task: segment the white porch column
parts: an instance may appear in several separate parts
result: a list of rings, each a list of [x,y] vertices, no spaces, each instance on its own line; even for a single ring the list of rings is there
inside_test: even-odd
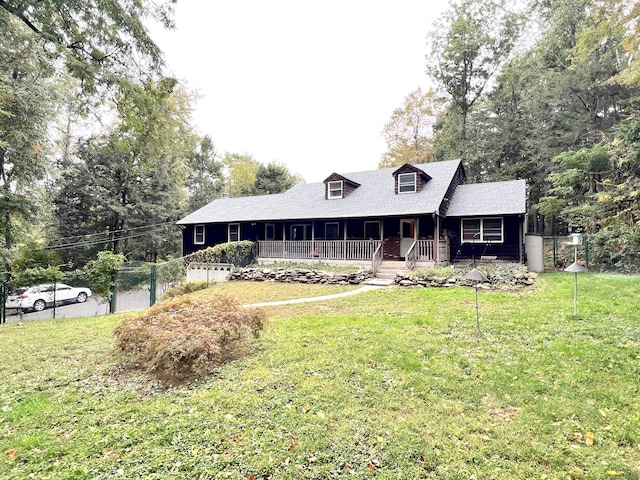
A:
[[[344,220],[343,237],[343,259],[344,261],[347,257],[347,220]]]
[[[436,222],[434,235],[435,241],[435,262],[437,266],[440,262],[440,219],[439,215],[436,214]]]

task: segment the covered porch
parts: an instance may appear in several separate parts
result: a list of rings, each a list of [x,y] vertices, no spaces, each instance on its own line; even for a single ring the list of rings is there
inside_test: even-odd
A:
[[[255,225],[258,260],[266,263],[270,261],[285,260],[321,261],[328,263],[345,263],[361,265],[370,265],[375,271],[382,261],[404,261],[408,270],[420,264],[449,263],[449,246],[447,238],[442,234],[438,237],[433,234],[440,230],[440,218],[432,215],[425,215],[420,217],[408,218],[396,217],[375,219],[371,218],[326,220],[321,219],[304,222],[295,221],[273,224]]]

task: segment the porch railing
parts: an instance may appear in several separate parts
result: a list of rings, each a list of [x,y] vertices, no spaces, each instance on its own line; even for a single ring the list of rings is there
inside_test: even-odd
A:
[[[380,243],[377,247],[373,255],[372,260],[372,270],[374,274],[375,275],[378,271],[382,263],[383,259],[382,243]]]
[[[405,256],[406,270],[412,270],[418,261],[431,261],[435,260],[434,240],[416,240],[411,246]]]
[[[383,243],[379,240],[309,240],[297,241],[287,240],[283,241],[273,240],[267,240],[265,241],[258,241],[258,256],[264,258],[301,259],[346,260],[371,261],[376,250]]]

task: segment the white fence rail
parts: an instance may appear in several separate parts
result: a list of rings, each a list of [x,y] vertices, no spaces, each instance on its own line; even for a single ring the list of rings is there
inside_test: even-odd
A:
[[[371,260],[375,251],[381,244],[381,240],[334,240],[274,241],[258,241],[258,256],[262,258],[307,259],[338,260]]]

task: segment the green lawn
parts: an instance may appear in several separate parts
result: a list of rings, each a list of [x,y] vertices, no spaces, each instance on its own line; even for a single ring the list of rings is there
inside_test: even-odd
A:
[[[534,288],[517,292],[479,292],[482,336],[476,330],[474,290],[468,288],[379,290],[328,302],[273,307],[258,353],[219,369],[217,375],[189,387],[167,391],[115,367],[112,330],[120,317],[36,321],[0,326],[0,360],[3,372],[0,394],[0,479],[101,479],[124,478],[187,479],[567,479],[640,478],[640,277],[581,274],[579,318],[573,317],[573,275],[543,274]],[[241,299],[251,290],[251,302],[281,298],[291,285],[260,283],[260,296],[251,284],[237,283],[211,289],[234,289]]]

